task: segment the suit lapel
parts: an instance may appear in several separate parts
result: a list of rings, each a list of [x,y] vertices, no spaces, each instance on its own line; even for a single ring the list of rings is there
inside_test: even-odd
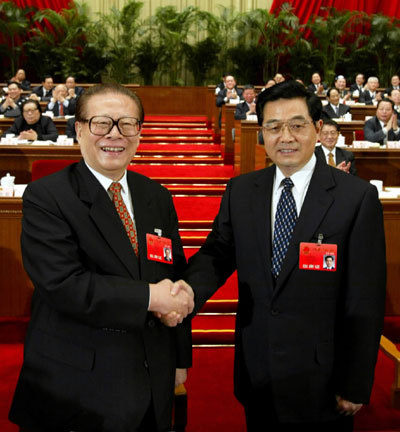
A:
[[[327,164],[317,159],[316,165],[300,214],[299,218],[294,230],[292,239],[289,246],[284,262],[283,261],[281,272],[276,282],[276,287],[274,291],[274,296],[278,295],[284,284],[291,272],[299,264],[299,248],[300,242],[310,242],[313,238],[326,213],[332,204],[334,200],[328,189],[335,187],[335,182],[332,176],[331,169]]]
[[[268,287],[272,287],[268,295],[272,295],[272,288],[274,285],[273,277],[270,269],[272,256],[271,222],[271,215],[272,193],[276,167],[274,165],[261,172],[262,173],[255,182],[249,202],[251,203],[254,221],[263,221],[259,223],[255,223],[256,234],[261,261],[265,263],[264,269],[265,271],[265,279],[268,283]]]
[[[134,279],[139,279],[140,274],[139,269],[139,263],[120,218],[114,206],[107,193],[101,185],[89,170],[82,159],[78,164],[77,170],[80,175],[81,184],[80,193],[81,200],[86,202],[90,205],[89,215],[103,237],[108,244]]]

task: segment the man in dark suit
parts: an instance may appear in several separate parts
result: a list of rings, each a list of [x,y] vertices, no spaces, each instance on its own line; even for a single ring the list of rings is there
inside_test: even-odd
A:
[[[312,75],[311,80],[311,84],[308,86],[308,90],[315,94],[322,95],[326,94],[327,88],[328,88],[326,84],[322,82],[320,74],[318,72],[314,72]]]
[[[246,120],[247,116],[252,115],[256,115],[256,106],[255,102],[256,96],[254,86],[250,85],[244,85],[243,92],[242,96],[244,101],[236,105],[236,109],[233,117],[237,120]]]
[[[378,102],[376,113],[376,115],[365,122],[364,129],[364,136],[366,141],[375,142],[380,143],[378,144],[383,145],[388,141],[398,141],[400,138],[400,122],[397,117],[397,114],[394,110],[394,102],[388,99],[383,99]]]
[[[329,119],[338,118],[342,117],[350,111],[350,107],[344,104],[340,103],[340,98],[339,93],[336,88],[330,88],[327,93],[328,104],[323,107],[322,116],[323,119]]]
[[[397,115],[399,115],[400,113],[400,90],[396,89],[391,90],[389,98],[389,99],[393,101],[394,105],[394,110]]]
[[[35,87],[34,88],[31,95],[29,97],[36,100],[46,101],[50,101],[51,97],[52,97],[53,85],[53,78],[49,75],[45,75],[42,81],[42,85]]]
[[[225,88],[217,94],[216,102],[216,106],[219,107],[227,103],[233,103],[233,101],[238,101],[241,99],[243,91],[236,86],[236,82],[234,77],[228,74],[225,78]]]
[[[339,93],[340,100],[341,104],[350,99],[351,95],[349,91],[349,90],[346,89],[346,80],[344,76],[340,75],[335,78],[335,87]]]
[[[391,85],[387,88],[385,90],[385,95],[388,96],[390,95],[392,90],[400,90],[400,79],[399,75],[395,75],[391,77]]]
[[[334,121],[329,119],[324,121],[319,134],[321,145],[315,148],[315,153],[316,157],[324,161],[330,165],[342,170],[345,172],[357,175],[354,154],[347,150],[336,147],[337,142],[339,135],[339,129],[338,124]]]
[[[360,94],[359,101],[360,103],[364,103],[367,105],[371,105],[375,104],[382,99],[382,97],[381,93],[377,91],[377,90],[379,86],[379,81],[377,77],[369,77],[367,83],[365,90]]]
[[[201,250],[190,259],[185,279],[194,288],[197,311],[234,270],[238,270],[239,300],[236,321],[235,394],[245,408],[248,431],[352,431],[352,416],[369,400],[383,321],[385,292],[385,242],[382,210],[375,187],[357,177],[349,175],[315,158],[314,149],[320,128],[321,104],[317,97],[293,80],[266,89],[259,95],[257,103],[258,122],[262,125],[266,152],[276,165],[234,178],[229,182],[211,232]],[[323,257],[327,254],[334,255],[336,270],[323,270]]]
[[[21,245],[24,265],[35,286],[32,302],[32,315],[25,346],[24,360],[9,418],[25,430],[38,431],[121,432],[170,430],[174,383],[183,383],[186,371],[181,369],[190,365],[191,355],[190,326],[184,323],[175,329],[166,328],[153,314],[173,311],[183,317],[193,310],[191,289],[181,281],[176,283],[181,288],[178,295],[172,296],[173,282],[185,269],[185,260],[178,231],[178,222],[170,193],[156,182],[126,169],[136,151],[144,115],[140,100],[126,88],[115,84],[93,86],[79,98],[76,115],[76,131],[84,160],[61,171],[29,184],[24,195]],[[172,262],[164,263],[162,255],[163,245],[172,248]]]
[[[73,76],[69,76],[66,80],[65,84],[68,90],[67,100],[68,99],[76,99],[80,97],[84,91],[84,87],[78,86],[77,87],[75,79]]]
[[[363,91],[364,87],[365,78],[364,74],[360,73],[358,73],[355,78],[355,83],[351,84],[350,87],[350,92],[353,99],[358,99],[360,95]]]
[[[64,84],[59,84],[54,88],[52,96],[50,101],[47,106],[47,110],[53,112],[54,116],[61,116],[74,115],[76,107],[76,101],[74,98],[68,99],[67,98],[68,93],[67,88]]]
[[[10,82],[8,85],[8,94],[0,99],[0,114],[2,114],[6,117],[16,117],[21,116],[22,112],[21,111],[22,105],[25,100],[26,99],[21,96],[22,92],[21,84],[17,82]]]

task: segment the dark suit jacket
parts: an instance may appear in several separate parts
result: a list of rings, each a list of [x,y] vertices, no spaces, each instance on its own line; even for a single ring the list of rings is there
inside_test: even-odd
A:
[[[354,154],[351,152],[347,150],[343,149],[339,147],[336,147],[336,156],[335,154],[336,165],[340,164],[341,162],[345,161],[346,163],[351,162],[350,169],[350,174],[355,175],[357,175],[357,171],[355,165],[355,161]],[[322,145],[316,147],[314,152],[317,158],[319,158],[326,162],[326,158],[323,150]]]
[[[72,98],[72,99],[69,100],[68,108],[64,106],[64,111],[63,116],[69,115],[73,115],[75,114],[76,104],[76,100]],[[59,105],[58,101],[56,102],[55,103],[53,109],[50,110],[49,107],[49,103],[47,106],[46,110],[48,111],[52,111],[54,115],[55,116],[59,116]]]
[[[237,104],[235,112],[234,117],[236,120],[244,120],[248,117],[246,117],[246,113],[249,111],[249,107],[246,101],[244,101],[238,104]]]
[[[189,268],[185,277],[195,290],[196,311],[206,301],[234,270],[238,270],[239,299],[236,322],[235,343],[235,395],[246,405],[256,389],[259,393],[265,386],[270,389],[273,404],[280,422],[302,422],[331,420],[338,416],[335,407],[335,393],[355,403],[367,403],[372,386],[376,359],[383,322],[386,272],[385,261],[385,241],[382,210],[375,188],[365,181],[345,173],[318,160],[278,280],[274,282],[271,270],[271,203],[275,166],[234,178],[229,182],[211,232],[201,250],[189,260]],[[338,245],[335,272],[299,270],[299,242],[317,242],[319,233],[323,235],[323,243]]]
[[[38,136],[38,140],[45,140],[57,141],[58,133],[57,129],[52,119],[47,116],[41,115],[41,116],[38,122],[32,125],[29,125],[22,116],[15,118],[13,125],[2,135],[5,136],[8,134],[14,134],[17,136],[23,131],[31,129],[35,130]]]
[[[373,105],[373,99],[371,96],[370,92],[367,89],[366,91],[361,93],[359,98],[359,102],[361,103],[365,103],[367,105]],[[379,92],[375,92],[376,95]]]
[[[24,266],[35,286],[32,302],[32,314],[25,346],[24,361],[10,413],[10,419],[28,430],[60,431],[127,432],[136,430],[152,399],[159,431],[169,430],[174,389],[175,367],[189,366],[191,359],[190,327],[180,326],[176,329],[167,328],[147,310],[149,303],[149,284],[167,278],[176,280],[186,265],[178,230],[178,223],[171,196],[168,191],[147,177],[128,171],[128,183],[131,191],[138,236],[140,262],[137,258],[121,221],[107,193],[82,161],[56,173],[29,184],[23,197],[22,250]],[[172,240],[173,265],[147,260],[146,233],[154,234],[154,228],[162,229],[162,235]]]
[[[313,93],[316,93],[317,91],[317,90],[314,84],[312,83],[310,83],[307,88],[307,89]],[[325,94],[327,89],[328,89],[328,86],[324,83],[322,83],[322,84],[324,90],[323,94]]]
[[[330,119],[339,118],[349,112],[350,112],[350,107],[344,104],[339,104],[339,115],[338,117],[330,104],[323,106],[322,114],[322,118],[326,118]]]
[[[2,106],[5,101],[6,97],[4,97],[0,99],[0,113],[5,115],[3,116],[8,117],[17,117],[21,115],[21,110],[22,104],[25,100],[25,98],[21,97],[20,97],[16,103],[16,108],[13,108],[9,106],[6,108],[4,110]]]
[[[225,88],[219,92],[216,99],[216,106],[219,107],[220,107],[226,103],[225,100],[224,100],[227,94],[227,88]],[[235,89],[239,98],[241,98],[243,91],[243,90],[236,87],[235,88]]]
[[[384,141],[384,133],[382,129],[381,125],[377,117],[375,116],[365,122],[364,129],[364,136],[366,141],[377,142],[383,145]],[[395,134],[393,130],[388,131],[387,141],[398,141],[400,138],[400,133]],[[400,120],[398,120],[398,124],[400,127]]]
[[[350,85],[350,89],[349,87],[351,93],[352,93],[357,90],[361,93],[364,86],[365,85],[359,86],[362,88],[358,88],[360,87],[355,83],[354,83]]]
[[[77,141],[76,137],[75,122],[75,117],[74,117],[67,119],[66,130],[66,134],[68,138],[73,138],[75,143]]]
[[[31,91],[40,97],[41,99],[41,101],[50,101],[52,94],[53,89],[46,91],[46,93],[43,97],[43,86],[41,85],[42,86],[33,87],[35,88]]]

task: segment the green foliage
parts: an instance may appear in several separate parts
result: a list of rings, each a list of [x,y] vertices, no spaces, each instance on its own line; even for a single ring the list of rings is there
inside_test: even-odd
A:
[[[0,3],[0,34],[3,40],[0,46],[0,56],[9,58],[11,66],[11,76],[15,74],[18,63],[18,60],[22,52],[22,45],[17,43],[16,42],[18,37],[27,34],[31,24],[31,19],[30,17],[35,10],[35,8],[31,7],[19,8],[15,3],[7,1]]]
[[[199,85],[216,82],[223,73],[233,73],[239,83],[263,84],[279,71],[308,83],[313,71],[319,70],[327,83],[332,83],[335,75],[340,73],[352,78],[358,72],[378,76],[382,85],[389,84],[390,77],[400,69],[398,50],[400,39],[400,21],[379,14],[370,16],[360,12],[340,11],[330,7],[324,10],[325,16],[312,17],[306,26],[300,26],[290,4],[284,4],[278,12],[273,14],[264,9],[257,9],[244,13],[238,13],[232,8],[221,7],[218,15],[190,6],[179,12],[175,6],[158,7],[154,15],[145,20],[139,19],[144,2],[127,0],[121,10],[114,7],[106,14],[91,16],[87,4],[76,2],[58,13],[50,9],[39,10],[34,15],[31,8],[20,8],[10,1],[0,2],[0,54],[14,73],[16,68],[23,66],[36,73],[38,78],[49,72],[58,81],[63,81],[67,75],[73,75],[80,81],[92,82],[113,80],[123,83],[132,83],[181,85],[192,83]],[[369,36],[360,34],[360,28],[370,29]]]

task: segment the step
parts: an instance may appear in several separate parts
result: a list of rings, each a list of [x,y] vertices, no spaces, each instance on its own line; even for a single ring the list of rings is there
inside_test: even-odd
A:
[[[188,144],[186,143],[194,144],[199,143],[197,144],[202,144],[206,143],[213,144],[214,141],[212,136],[200,136],[202,137],[197,136],[189,137],[191,136],[185,137],[181,136],[177,137],[173,136],[154,136],[148,135],[150,136],[144,136],[140,138],[140,143],[153,143],[155,142],[159,144],[166,144],[170,143],[177,144]]]
[[[193,157],[189,157],[181,156],[183,157],[174,156],[176,157],[162,156],[142,156],[138,153],[134,158],[134,163],[157,164],[169,164],[173,165],[178,164],[182,164],[199,165],[197,164],[206,165],[212,165],[216,164],[219,165],[223,165],[223,158],[219,157],[211,157],[206,156],[202,157],[198,156]]]
[[[155,122],[166,122],[171,123],[175,122],[190,123],[209,123],[207,116],[192,116],[170,115],[146,115],[144,119],[145,124],[146,123]]]
[[[225,185],[220,186],[202,185],[191,186],[177,185],[165,185],[172,195],[189,196],[222,196],[225,190]]]
[[[161,148],[155,149],[144,149],[139,147],[138,151],[137,151],[136,155],[145,156],[156,156],[158,155],[171,157],[175,156],[196,157],[221,157],[221,150],[215,150],[211,149],[207,150],[188,150],[183,148],[181,149],[169,150],[165,150]]]
[[[147,122],[145,121],[143,125],[144,130],[145,129],[162,128],[177,128],[184,129],[182,128],[203,129],[209,129],[209,125],[205,122],[204,123],[198,122],[185,123],[183,122]]]
[[[213,131],[209,129],[151,129],[142,129],[141,134],[141,138],[148,136],[161,136],[159,137],[168,136],[174,136],[178,137],[179,136],[184,137],[188,136],[195,137],[203,137],[207,136],[212,137],[213,135]]]

